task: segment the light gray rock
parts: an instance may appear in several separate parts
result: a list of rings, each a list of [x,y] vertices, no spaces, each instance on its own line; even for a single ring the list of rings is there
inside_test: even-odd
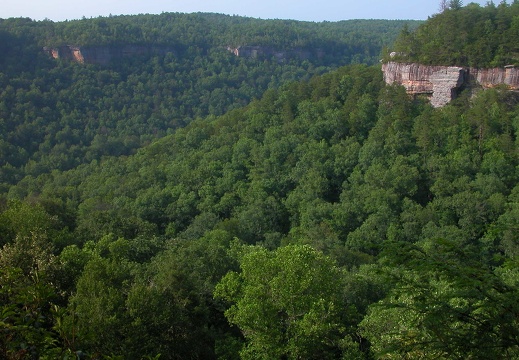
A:
[[[432,105],[436,107],[444,106],[456,97],[462,89],[478,87],[484,89],[499,86],[503,86],[510,90],[519,90],[519,68],[512,66],[507,66],[503,68],[493,68],[487,69],[469,68],[450,66],[430,66],[413,63],[407,63],[390,62],[382,64],[382,70],[384,75],[384,79],[387,84],[391,84],[396,83],[404,86],[408,94],[415,95],[423,94],[429,97]]]

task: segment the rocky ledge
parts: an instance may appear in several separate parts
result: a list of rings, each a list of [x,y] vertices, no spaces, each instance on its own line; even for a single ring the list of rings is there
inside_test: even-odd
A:
[[[164,54],[170,52],[177,53],[176,49],[172,47],[162,46],[140,45],[100,46],[86,46],[65,45],[57,47],[44,47],[42,50],[55,59],[66,59],[80,63],[106,65],[113,61],[125,56],[135,56],[153,54]],[[314,58],[321,59],[324,55],[323,49],[308,49],[298,48],[283,50],[276,49],[266,46],[242,46],[234,47],[228,46],[227,50],[240,57],[251,58],[274,58],[280,63],[293,59],[304,60]]]
[[[106,65],[112,61],[125,56],[136,56],[154,54],[164,54],[170,52],[175,52],[174,48],[163,46],[131,45],[111,46],[84,46],[63,45],[65,46],[53,47],[44,47],[43,50],[55,59],[68,59],[80,63],[88,63],[93,64]]]
[[[503,86],[511,90],[519,90],[519,68],[512,66],[507,66],[503,68],[495,68],[485,69],[461,67],[449,66],[430,66],[413,63],[407,63],[390,62],[382,64],[382,68],[385,82],[389,84],[397,83],[403,85],[408,93],[414,95],[422,94],[429,97],[432,105],[435,107],[440,107],[445,105],[458,96],[463,89],[490,88],[498,86]]]

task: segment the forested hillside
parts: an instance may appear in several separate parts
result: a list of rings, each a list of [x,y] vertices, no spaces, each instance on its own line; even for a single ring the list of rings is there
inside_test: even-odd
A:
[[[146,147],[102,157],[103,152],[62,169],[52,161],[46,170],[31,172],[11,166],[13,183],[5,182],[0,204],[0,330],[0,356],[11,359],[330,359],[519,359],[519,138],[519,95],[502,89],[489,89],[470,97],[464,94],[443,108],[433,108],[425,99],[408,97],[403,87],[385,85],[379,65],[354,64],[269,88],[250,102],[211,114],[209,110],[148,140]],[[117,69],[58,62],[60,69],[101,77],[85,76],[94,92],[103,81],[117,76]],[[228,58],[237,66],[278,66],[271,62]],[[72,97],[81,105],[94,119],[102,110],[81,97]],[[98,93],[99,98],[115,107],[128,104]],[[174,112],[167,102],[159,101],[156,106]],[[143,85],[142,96],[158,96]],[[121,128],[107,131],[117,137]],[[203,99],[193,98],[193,109]],[[141,85],[136,76],[132,90]],[[68,140],[73,131],[59,135]],[[112,152],[121,148],[111,143]]]
[[[312,23],[276,20],[262,20],[213,14],[169,14],[125,16],[62,22],[34,21],[27,19],[0,19],[0,130],[4,136],[0,140],[0,186],[2,192],[26,175],[36,176],[56,169],[63,170],[106,156],[127,155],[199,117],[222,114],[234,108],[244,106],[269,88],[276,88],[286,82],[306,79],[346,64],[362,62],[377,63],[382,47],[395,39],[405,22],[414,25],[418,22],[371,20],[346,21],[335,23]],[[65,60],[55,60],[42,51],[43,47],[66,45],[119,46],[123,44],[136,44],[166,48],[171,51],[118,58],[105,66],[78,64]],[[307,59],[294,58],[281,63],[271,58],[248,59],[234,56],[226,46],[263,45],[282,50],[296,48],[319,49],[323,56]]]
[[[506,1],[502,1],[496,6],[492,0],[483,7],[473,2],[462,8],[461,1],[450,1],[451,6],[444,9],[443,13],[433,16],[415,31],[411,29],[404,31],[394,45],[394,51],[398,54],[397,59],[431,65],[449,65],[479,67],[501,67],[507,65],[519,65],[519,1],[513,0],[509,5]]]

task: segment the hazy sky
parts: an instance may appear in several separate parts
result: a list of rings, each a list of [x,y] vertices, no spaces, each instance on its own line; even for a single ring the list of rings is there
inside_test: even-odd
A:
[[[352,19],[425,19],[438,11],[440,0],[374,0],[370,1],[336,0],[264,0],[258,1],[236,0],[81,0],[1,0],[0,18],[19,17],[27,17],[37,20],[41,20],[47,18],[54,21],[59,21],[93,17],[113,15],[124,15],[144,13],[157,14],[164,12],[212,12],[253,17],[265,19],[292,19],[310,21],[334,21]],[[484,5],[487,1],[473,1]]]

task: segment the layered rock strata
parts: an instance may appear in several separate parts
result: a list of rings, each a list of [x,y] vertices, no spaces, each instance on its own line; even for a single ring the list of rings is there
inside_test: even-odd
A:
[[[519,68],[512,65],[502,68],[498,68],[482,69],[472,68],[468,69],[470,77],[483,87],[488,88],[499,86],[505,86],[511,90],[519,90]]]
[[[382,64],[382,68],[385,82],[389,84],[397,83],[403,85],[408,93],[414,95],[423,94],[429,97],[432,105],[436,107],[440,107],[445,105],[455,98],[463,89],[486,88],[490,88],[498,86],[503,86],[511,90],[519,90],[519,68],[512,66],[501,68],[481,69],[450,66],[430,66],[413,63],[407,63],[390,62]]]

